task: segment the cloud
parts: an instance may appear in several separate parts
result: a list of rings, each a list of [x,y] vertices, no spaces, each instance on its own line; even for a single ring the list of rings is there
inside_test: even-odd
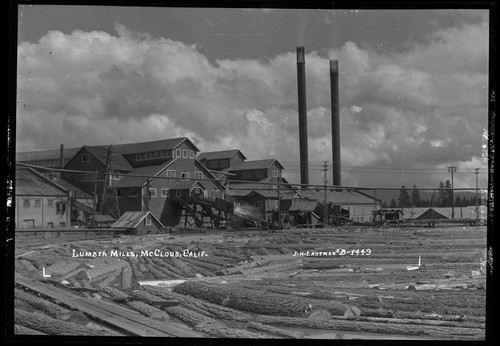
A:
[[[133,32],[116,23],[116,33],[75,31],[70,34],[54,31],[49,32],[36,43],[21,42],[18,47],[18,86],[17,145],[19,151],[55,148],[62,142],[68,147],[90,144],[122,143],[188,135],[201,150],[220,150],[238,148],[250,159],[273,157],[285,162],[297,163],[299,159],[296,70],[295,52],[286,52],[268,59],[220,59],[212,62],[193,45],[147,34]],[[483,25],[464,24],[434,32],[425,43],[407,46],[407,50],[381,53],[351,41],[323,55],[311,51],[306,55],[309,155],[311,161],[331,161],[329,59],[339,59],[342,163],[347,166],[429,167],[445,162],[480,163],[483,130],[487,127],[488,35]],[[346,171],[343,182],[347,185],[401,185],[403,180],[395,180],[386,175],[366,176]],[[311,182],[322,183],[323,173],[314,171],[310,173]],[[284,175],[290,179],[298,177],[298,169],[291,169]],[[417,177],[419,186],[425,186],[427,177]]]

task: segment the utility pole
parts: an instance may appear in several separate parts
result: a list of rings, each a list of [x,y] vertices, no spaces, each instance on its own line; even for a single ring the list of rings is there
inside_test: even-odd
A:
[[[324,212],[325,224],[329,224],[328,220],[329,218],[328,207],[327,200],[328,202],[327,195],[327,185],[328,181],[327,179],[328,165],[328,161],[324,161],[323,165],[324,179]]]
[[[453,177],[453,173],[457,172],[456,171],[456,166],[452,166],[448,167],[448,172],[451,173],[451,194],[452,212],[452,219],[454,219],[454,201],[453,190],[454,186]]]
[[[476,220],[479,220],[479,207],[478,190],[478,182],[479,168],[475,168],[476,181],[476,194],[475,192],[476,199],[475,203],[476,211]]]
[[[278,203],[278,226],[280,230],[283,228],[281,212],[281,196],[280,192],[281,176],[281,170],[279,170],[278,177],[277,187]]]

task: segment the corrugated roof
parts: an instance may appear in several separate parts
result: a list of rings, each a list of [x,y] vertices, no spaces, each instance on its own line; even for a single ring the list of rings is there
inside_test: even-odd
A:
[[[127,211],[114,223],[110,226],[113,228],[136,228],[144,219],[147,215],[151,215],[154,220],[156,220],[157,224],[163,227],[161,223],[151,212],[131,211]]]
[[[452,207],[433,207],[435,208],[426,207],[424,208],[400,208],[404,214],[404,219],[417,219],[421,217],[425,213],[432,209],[436,212],[445,217],[451,219],[452,213]],[[466,207],[454,207],[454,214],[455,218],[476,218],[476,206],[470,206]],[[486,219],[487,207],[485,206],[479,206],[479,219]]]
[[[52,196],[63,197],[67,196],[66,192],[56,187],[45,181],[45,180],[29,169],[20,168],[16,168],[15,185],[15,194],[21,196]]]
[[[338,204],[372,204],[380,202],[377,199],[368,197],[367,195],[358,193],[355,191],[348,191],[344,190],[340,191],[335,191],[327,190],[327,201],[331,203]],[[321,202],[324,201],[324,190],[318,190],[320,191],[312,190],[301,190],[300,193],[304,198],[315,199]]]
[[[133,170],[133,167],[129,163],[123,156],[123,155],[116,150],[113,145],[111,152],[111,162],[113,170],[129,172]],[[107,153],[108,151],[108,147],[94,146],[82,146],[86,149],[91,153],[104,164],[106,164]]]
[[[233,149],[231,150],[217,151],[200,153],[197,158],[200,161],[204,159],[208,160],[223,159],[230,159],[239,153],[245,160],[246,158],[241,152],[239,149]]]
[[[153,166],[149,166],[137,168],[125,175],[122,175],[120,180],[117,182],[116,187],[118,188],[139,187],[143,185],[148,179],[148,177],[151,177],[155,175],[166,167],[170,165],[173,161],[172,161],[165,164]]]
[[[230,167],[229,171],[239,171],[243,170],[260,169],[266,169],[273,165],[275,162],[281,169],[285,169],[284,168],[276,159],[265,159],[263,160],[255,160],[242,162]]]
[[[97,214],[95,215],[94,216],[94,220],[97,222],[114,222],[115,220],[114,218],[109,215]]]
[[[23,152],[16,153],[16,162],[22,162],[44,160],[59,160],[60,156],[60,149],[52,149],[50,150]],[[73,157],[81,148],[64,148],[63,153],[65,159],[69,159]]]
[[[316,200],[293,200],[291,205],[289,209],[289,211],[306,211],[306,212],[310,211],[314,211],[318,203]]]
[[[139,153],[169,149],[173,149],[185,141],[189,141],[194,147],[198,151],[200,150],[186,137],[176,138],[166,139],[154,141],[136,143],[122,144],[117,144],[112,147],[116,148],[124,155],[134,154]]]

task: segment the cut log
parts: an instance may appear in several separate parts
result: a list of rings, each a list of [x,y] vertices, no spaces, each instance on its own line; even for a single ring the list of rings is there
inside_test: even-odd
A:
[[[199,313],[208,316],[237,321],[248,321],[252,318],[249,314],[230,308],[208,302],[207,301],[169,291],[158,287],[148,286],[142,286],[149,293],[155,296],[170,300],[173,299],[178,301],[186,308],[195,307]]]
[[[295,332],[282,329],[274,327],[257,322],[249,322],[248,325],[250,328],[262,331],[272,335],[277,335],[283,337],[295,339],[301,339],[310,338],[299,332]]]
[[[123,290],[127,290],[131,288],[132,282],[132,270],[130,266],[128,265],[124,267],[123,266],[121,273],[121,289]]]
[[[156,319],[163,320],[167,320],[170,318],[166,312],[153,306],[147,304],[139,301],[131,301],[127,302],[128,306],[144,315],[144,316]]]
[[[258,322],[291,327],[310,328],[332,330],[338,330],[362,332],[404,335],[425,335],[433,337],[445,338],[482,339],[485,335],[484,329],[451,327],[441,326],[417,325],[393,323],[367,322],[363,321],[345,320],[333,319],[329,321],[320,321],[297,317],[269,316],[263,315],[259,315],[254,319]]]
[[[48,315],[53,318],[62,320],[66,320],[71,317],[71,311],[58,305],[32,295],[22,291],[18,289],[14,289],[14,298],[18,299],[27,303],[34,308]]]
[[[14,335],[48,335],[44,333],[18,324],[15,324],[14,327]]]
[[[331,301],[331,302],[320,304],[316,301],[295,296],[289,296],[268,292],[262,292],[232,285],[216,284],[211,284],[200,282],[189,281],[180,284],[174,287],[173,291],[181,294],[188,295],[217,304],[233,308],[239,310],[270,315],[285,316],[308,316],[314,304],[314,308],[327,306],[327,310],[333,314],[342,315],[348,306],[343,304]]]
[[[34,313],[28,313],[21,310],[16,310],[14,313],[14,322],[25,327],[32,329],[51,335],[66,335],[89,336],[96,336],[115,335],[106,331],[99,331],[89,328],[84,327],[78,324],[63,321],[49,317],[45,315]]]

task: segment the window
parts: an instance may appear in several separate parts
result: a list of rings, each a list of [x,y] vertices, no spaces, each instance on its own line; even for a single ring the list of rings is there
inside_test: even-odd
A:
[[[53,208],[54,206],[54,200],[47,200],[47,207],[49,208]]]
[[[149,188],[150,196],[151,197],[157,197],[157,188]]]
[[[191,159],[195,159],[195,154],[193,150],[190,150],[189,153],[189,158]]]
[[[170,197],[170,190],[166,188],[161,188],[161,197],[165,197],[166,198]]]
[[[262,208],[262,201],[255,201],[255,208],[260,209]]]
[[[167,153],[164,149],[164,151],[161,151],[161,156],[162,158],[166,158],[167,157]]]
[[[186,172],[182,172],[181,175],[181,180],[188,180],[190,177],[190,173]]]
[[[118,189],[116,190],[117,194],[117,198],[122,198],[122,190],[120,189]]]
[[[176,176],[176,171],[174,170],[167,170],[166,173],[167,178],[175,178]]]
[[[243,174],[243,178],[249,178],[250,176],[250,172],[246,171],[244,171]]]
[[[278,177],[279,175],[279,171],[277,170],[272,170],[272,177]]]
[[[141,159],[141,154],[136,154],[136,161],[142,160]]]
[[[278,206],[278,200],[275,200],[275,207],[277,210]]]
[[[145,225],[150,226],[152,222],[151,219],[151,214],[148,214],[147,216],[146,214]]]
[[[137,188],[132,188],[128,190],[128,193],[129,197],[138,197],[138,193]]]
[[[263,172],[259,170],[259,171],[256,172],[256,177],[258,178],[262,178],[264,176]]]
[[[171,158],[172,156],[172,150],[170,149],[166,151],[167,158]]]
[[[23,207],[26,208],[30,208],[30,199],[24,199],[23,202]]]
[[[42,204],[42,200],[38,199],[34,200],[34,207],[36,208],[40,208]]]
[[[188,151],[189,150],[185,149],[183,151],[183,158],[188,158]]]
[[[181,190],[176,190],[176,197],[181,197]]]
[[[181,156],[181,149],[176,149],[176,155],[175,153],[176,157],[176,158],[180,158]]]
[[[88,154],[82,154],[81,157],[81,162],[89,162],[90,160],[90,155]]]
[[[212,169],[213,168],[217,168],[218,166],[218,161],[212,161],[211,164]]]
[[[203,179],[203,173],[200,171],[195,171],[195,178],[198,179]]]

